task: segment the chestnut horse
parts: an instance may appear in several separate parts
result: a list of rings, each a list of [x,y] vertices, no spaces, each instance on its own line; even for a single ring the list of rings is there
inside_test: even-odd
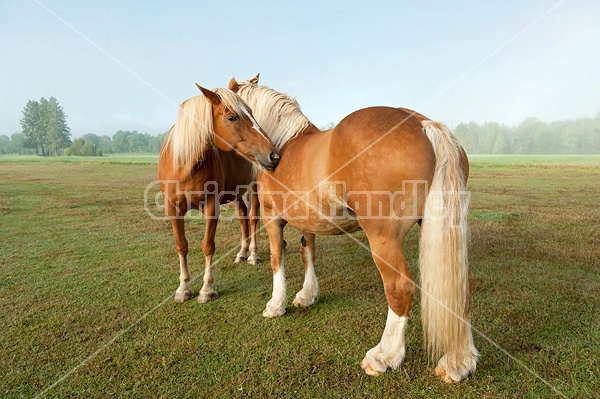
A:
[[[192,208],[201,210],[206,215],[206,230],[202,245],[205,256],[205,266],[204,283],[198,297],[198,302],[205,303],[218,297],[213,288],[212,257],[215,250],[214,238],[218,221],[220,203],[234,202],[242,227],[242,249],[235,260],[240,260],[247,256],[248,242],[248,229],[247,210],[242,198],[246,188],[254,179],[252,160],[268,170],[277,164],[279,156],[271,141],[256,122],[247,104],[233,90],[220,88],[211,91],[198,86],[204,96],[192,97],[181,104],[175,125],[171,129],[162,147],[159,162],[159,180],[165,203],[165,209],[172,225],[180,262],[180,285],[175,294],[175,301],[181,302],[193,298],[194,294],[189,287],[190,277],[187,264],[188,242],[185,236],[184,216]],[[253,233],[256,228],[257,215],[249,221],[254,224]],[[255,244],[251,255],[256,256]]]
[[[317,300],[318,284],[314,272],[315,234],[344,234],[362,229],[368,239],[373,258],[382,278],[388,305],[387,322],[380,342],[367,353],[360,365],[368,375],[377,375],[399,367],[405,355],[404,336],[408,314],[416,288],[408,270],[403,251],[403,240],[410,228],[418,222],[422,222],[420,245],[420,266],[422,298],[422,317],[425,342],[430,356],[439,359],[435,372],[446,382],[459,382],[475,369],[478,353],[474,346],[470,322],[472,274],[469,270],[467,255],[468,236],[466,183],[469,170],[466,154],[450,129],[415,112],[403,108],[375,107],[359,110],[344,118],[334,129],[321,132],[303,116],[295,101],[283,94],[258,84],[255,79],[240,83],[239,93],[252,108],[257,119],[280,149],[281,161],[275,169],[258,173],[258,188],[264,224],[269,234],[274,287],[272,296],[263,314],[266,318],[280,316],[286,312],[286,296],[283,229],[287,223],[303,231],[301,253],[305,266],[305,283],[294,299],[294,306],[310,306]],[[281,123],[289,125],[277,136],[271,129]]]

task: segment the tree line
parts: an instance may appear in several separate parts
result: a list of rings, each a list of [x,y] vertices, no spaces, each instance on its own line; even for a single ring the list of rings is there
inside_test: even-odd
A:
[[[43,97],[38,101],[29,100],[23,111],[23,116],[21,120],[22,132],[10,135],[0,135],[0,154],[30,154],[47,155],[51,154],[82,155],[86,156],[120,153],[159,153],[168,132],[154,136],[149,134],[132,131],[119,130],[112,136],[89,133],[71,142],[69,129],[66,123],[66,115],[56,99],[52,96],[47,100]],[[495,122],[487,122],[480,124],[474,122],[458,124],[454,129],[455,135],[469,154],[600,154],[600,111],[595,116],[549,122],[543,122],[535,118],[527,118],[515,127]],[[334,127],[334,123],[330,123],[322,129],[330,129]]]
[[[87,133],[80,138],[74,139],[70,145],[63,150],[64,155],[78,155],[93,156],[106,154],[127,153],[159,153],[168,132],[156,135],[152,135],[135,131],[129,131],[119,130],[111,137],[107,135],[103,135],[99,136],[93,133]],[[4,135],[0,135],[0,154],[36,154],[35,149],[28,148],[24,144],[25,137],[23,133],[15,133],[10,136]]]
[[[474,122],[458,124],[454,129],[454,133],[467,152],[471,154],[600,154],[600,111],[593,117],[585,117],[572,120],[561,120],[547,123],[531,117],[524,120],[517,126],[509,126],[495,122],[487,122],[480,125]]]

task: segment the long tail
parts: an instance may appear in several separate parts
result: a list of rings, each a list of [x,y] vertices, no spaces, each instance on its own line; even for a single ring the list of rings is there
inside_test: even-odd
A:
[[[432,183],[426,201],[420,241],[420,271],[422,290],[422,317],[425,342],[428,352],[434,360],[446,353],[446,361],[458,366],[462,361],[464,348],[472,346],[472,339],[470,321],[470,302],[469,269],[467,256],[469,231],[467,221],[468,199],[466,195],[466,177],[463,173],[461,163],[462,148],[449,128],[440,123],[427,120],[422,122],[423,128],[434,149],[436,162]]]

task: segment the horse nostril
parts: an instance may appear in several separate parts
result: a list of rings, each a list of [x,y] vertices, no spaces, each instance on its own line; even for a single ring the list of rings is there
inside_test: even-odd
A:
[[[270,158],[271,162],[275,163],[279,161],[280,159],[280,155],[274,152],[270,154]]]

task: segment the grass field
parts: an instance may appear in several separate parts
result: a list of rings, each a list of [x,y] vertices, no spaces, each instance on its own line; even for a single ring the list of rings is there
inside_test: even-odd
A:
[[[46,392],[43,397],[373,397],[558,397],[535,373],[568,397],[596,397],[600,389],[600,205],[600,157],[554,157],[474,156],[468,188],[472,191],[470,222],[472,231],[471,266],[476,278],[473,305],[473,325],[484,336],[475,333],[475,342],[482,356],[475,373],[460,384],[448,386],[435,377],[422,348],[419,294],[412,309],[407,334],[407,354],[401,370],[375,378],[366,376],[358,366],[366,351],[379,342],[387,311],[382,285],[369,253],[347,237],[318,237],[316,269],[322,291],[319,302],[309,309],[294,309],[290,300],[301,287],[303,275],[297,231],[287,228],[288,314],[271,321],[260,316],[273,288],[269,262],[256,266],[232,264],[239,242],[237,221],[221,221],[217,235],[216,301],[202,305],[194,301],[176,304],[171,297],[178,284],[178,261],[169,222],[149,219],[143,208],[144,188],[157,176],[155,155],[80,158],[76,157],[47,158],[0,156],[0,371],[0,397],[34,397],[84,361],[83,365]],[[203,221],[190,219],[188,226],[191,271],[195,277],[201,274]],[[413,277],[417,278],[418,226],[407,236],[406,253]],[[265,231],[261,232],[261,257],[269,259]],[[191,286],[197,292],[202,284],[199,277]],[[354,236],[366,244],[365,235],[359,232]]]

